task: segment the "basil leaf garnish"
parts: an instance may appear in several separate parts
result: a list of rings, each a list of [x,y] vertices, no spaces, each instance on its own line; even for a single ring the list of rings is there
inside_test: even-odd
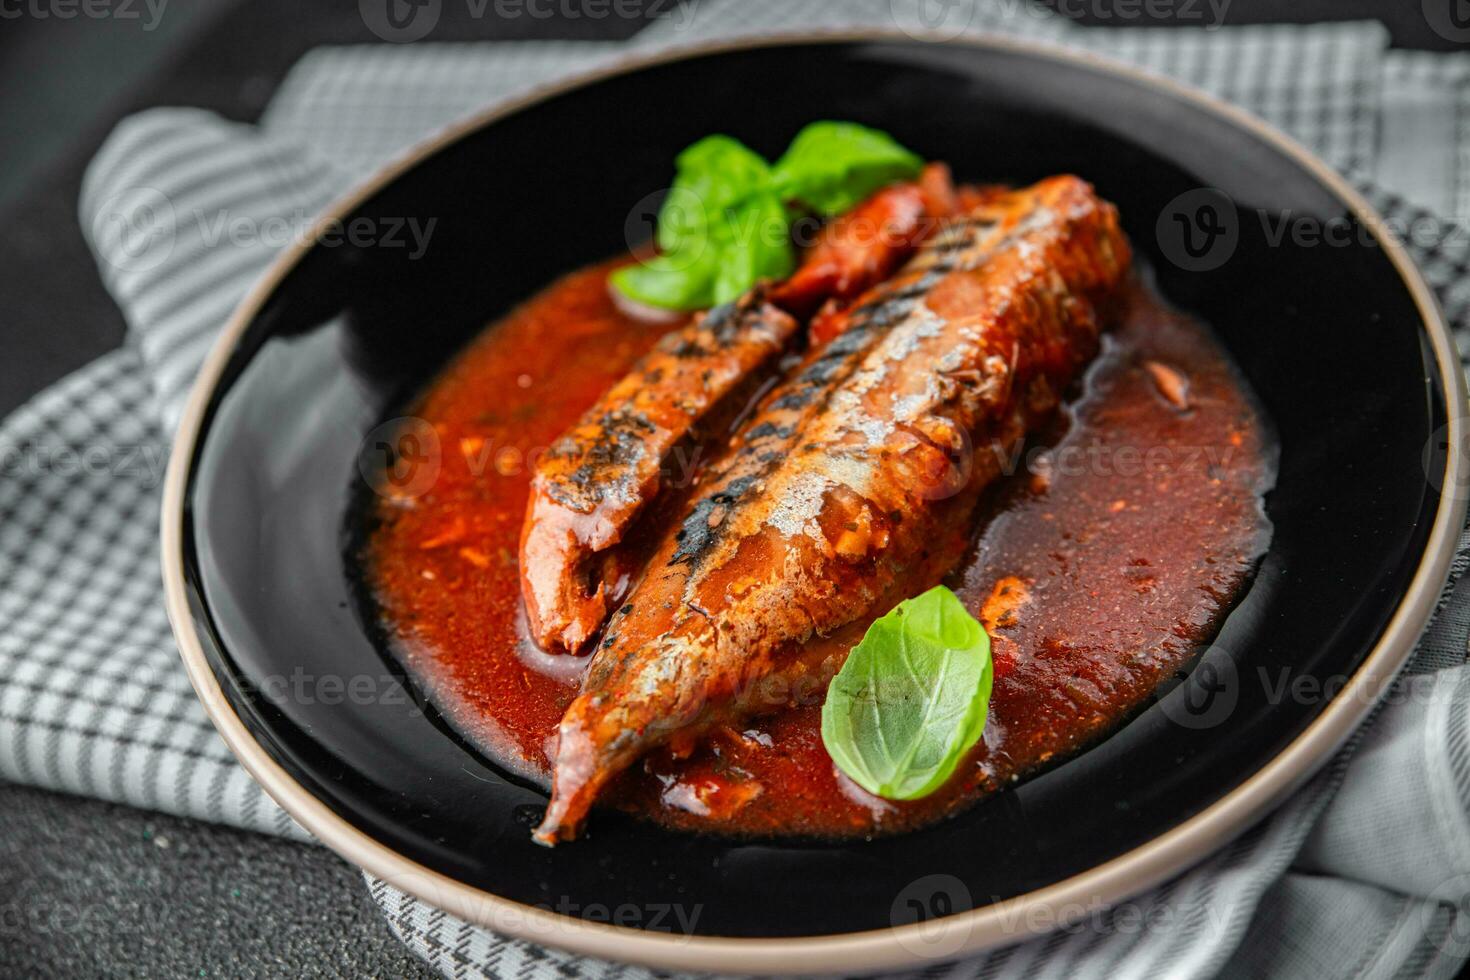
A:
[[[701,309],[736,298],[762,278],[783,278],[793,270],[797,258],[789,236],[794,207],[828,216],[846,211],[883,185],[918,174],[922,161],[885,134],[853,123],[820,122],[804,127],[775,167],[734,138],[716,134],[697,141],[677,155],[675,181],[660,208],[655,239],[661,254],[614,273],[610,281],[620,292],[644,304],[676,310]]]
[[[730,215],[724,227],[729,233],[714,235],[721,246],[713,289],[713,302],[718,305],[736,299],[755,282],[763,278],[778,279],[786,277],[793,271],[796,259],[789,232],[790,217],[780,200],[773,193],[765,192],[752,200],[736,215]]]
[[[830,756],[843,773],[868,792],[888,799],[911,800],[928,795],[943,785],[982,735],[988,711],[993,674],[988,633],[947,587],[939,586],[902,603],[872,624],[830,685],[822,713],[822,739]]]
[[[720,259],[719,250],[706,239],[694,242],[682,249],[652,257],[637,264],[622,267],[611,273],[610,282],[623,294],[646,304],[673,310],[703,309],[714,305],[713,292],[715,275],[719,268]]]
[[[770,185],[770,171],[767,162],[758,154],[733,138],[722,135],[713,135],[699,140],[682,151],[676,159],[676,177],[670,192],[660,209],[656,241],[661,250],[667,252],[688,244],[691,238],[701,235],[708,226],[722,218],[726,210],[739,206],[745,199],[768,189]]]
[[[889,183],[917,176],[922,166],[922,160],[892,139],[888,134],[853,123],[822,121],[804,127],[774,167],[773,178],[783,197],[799,200],[823,215],[834,215],[847,211],[875,191]]]

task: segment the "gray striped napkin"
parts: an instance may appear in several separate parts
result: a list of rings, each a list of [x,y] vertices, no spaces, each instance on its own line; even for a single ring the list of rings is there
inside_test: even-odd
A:
[[[391,154],[472,108],[627,50],[766,28],[867,24],[947,30],[1002,30],[1101,50],[1207,88],[1282,126],[1340,165],[1451,214],[1467,215],[1469,161],[1441,114],[1466,112],[1465,61],[1385,53],[1386,34],[1374,24],[1181,31],[1079,29],[1015,0],[988,5],[902,0],[837,5],[809,0],[706,3],[679,7],[628,45],[557,43],[321,49],[293,69],[259,126],[242,126],[193,109],[153,110],[121,124],[89,169],[79,211],[104,279],[129,320],[130,344],[44,392],[0,427],[0,777],[278,834],[303,834],[233,762],[192,696],[173,649],[163,611],[155,542],[161,469],[183,394],[215,332],[253,279],[324,203]],[[1300,975],[1450,975],[1470,951],[1470,742],[1470,668],[1465,668],[1470,588],[1455,586],[1395,697],[1350,750],[1275,815],[1177,881],[1078,926],[928,974],[1003,976]],[[647,975],[647,971],[579,959],[470,927],[380,881],[368,883],[394,931],[444,974],[457,977]],[[1470,239],[1454,224],[1435,223],[1442,232],[1413,247],[1463,338],[1470,337]],[[1433,219],[1401,198],[1378,191],[1376,202],[1396,220]]]

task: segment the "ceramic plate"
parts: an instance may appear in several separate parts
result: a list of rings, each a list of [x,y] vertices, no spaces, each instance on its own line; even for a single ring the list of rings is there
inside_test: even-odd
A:
[[[1178,872],[1244,828],[1325,762],[1407,655],[1436,598],[1464,511],[1443,489],[1460,475],[1462,384],[1449,336],[1420,278],[1362,199],[1309,154],[1259,123],[1208,99],[1111,63],[1004,40],[925,43],[899,35],[783,37],[662,54],[569,82],[488,112],[421,147],[329,211],[342,220],[438,219],[426,252],[355,246],[341,237],[289,249],[235,315],[202,372],[175,446],[164,511],[163,554],[174,627],[193,681],[227,742],[269,792],[324,843],[396,886],[500,932],[606,958],[690,969],[801,972],[870,970],[970,952],[1023,938],[1069,911],[1118,901]],[[924,156],[948,160],[962,178],[1022,182],[1065,170],[1083,175],[1113,202],[1165,297],[1211,324],[1259,396],[1280,437],[1280,476],[1266,506],[1275,530],[1268,554],[1209,655],[1214,660],[1094,749],[930,829],[868,843],[735,842],[677,834],[603,813],[589,839],[549,851],[528,839],[546,795],[503,771],[457,736],[404,677],[377,628],[350,555],[365,445],[484,324],[565,272],[619,251],[641,236],[677,150],[708,132],[732,132],[769,156],[812,118],[851,119],[884,129]],[[371,697],[323,696],[310,678],[374,678]],[[1326,686],[1329,695],[1282,697],[1282,675]],[[1327,224],[1348,231],[1331,245],[1289,232]]]

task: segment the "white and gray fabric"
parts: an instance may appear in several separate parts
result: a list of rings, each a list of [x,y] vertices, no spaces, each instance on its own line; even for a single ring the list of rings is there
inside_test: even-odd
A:
[[[839,5],[812,0],[706,0],[680,5],[629,43],[428,44],[317,50],[293,70],[258,126],[244,126],[198,110],[160,108],[120,124],[88,171],[79,211],[102,276],[129,321],[129,344],[49,389],[0,424],[0,778],[283,835],[305,835],[236,765],[194,699],[174,649],[163,609],[156,540],[162,464],[184,394],[205,351],[232,308],[281,246],[308,228],[313,213],[384,159],[473,108],[635,49],[776,28],[875,25],[947,33],[986,28],[1088,47],[1204,87],[1278,124],[1363,182],[1394,227],[1435,229],[1408,242],[1454,324],[1462,351],[1470,351],[1470,233],[1470,163],[1470,57],[1386,52],[1386,32],[1374,24],[1177,31],[1078,28],[1015,0],[984,4],[873,0]],[[1270,818],[1178,880],[1080,925],[970,961],[925,970],[927,976],[1449,976],[1470,952],[1470,581],[1458,579],[1470,559],[1467,537],[1437,616],[1394,695],[1332,765]],[[446,976],[640,977],[648,971],[583,960],[471,927],[380,881],[368,884],[394,931]]]

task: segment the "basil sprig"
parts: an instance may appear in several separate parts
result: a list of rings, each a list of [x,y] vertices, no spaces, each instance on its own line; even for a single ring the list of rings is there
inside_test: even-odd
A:
[[[901,604],[872,624],[831,683],[822,712],[822,738],[827,751],[841,771],[869,793],[889,799],[910,800],[929,795],[945,783],[984,732],[993,677],[988,633],[947,587],[939,586]]]
[[[853,123],[825,121],[810,124],[802,129],[772,169],[773,178],[782,196],[798,200],[825,217],[847,211],[878,189],[891,183],[916,176],[923,165],[920,158],[894,141],[888,134]]]
[[[796,258],[790,235],[790,223],[804,210],[826,217],[846,211],[880,187],[918,174],[923,161],[884,133],[853,123],[824,121],[806,125],[774,166],[734,138],[714,134],[693,144],[677,155],[675,181],[660,210],[655,240],[660,254],[612,273],[612,285],[631,299],[657,307],[679,310],[702,309],[735,299],[761,278],[784,278],[795,268]]]

